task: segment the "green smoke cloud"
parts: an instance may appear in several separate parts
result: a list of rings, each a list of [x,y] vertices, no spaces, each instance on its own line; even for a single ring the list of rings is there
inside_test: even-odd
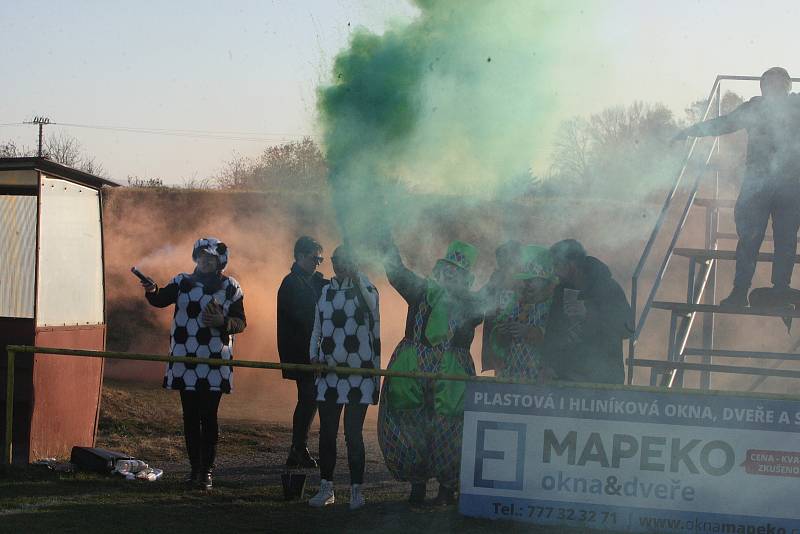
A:
[[[330,85],[318,89],[318,107],[334,200],[344,234],[361,242],[397,222],[408,225],[418,221],[419,211],[398,191],[410,191],[416,194],[459,195],[460,200],[514,195],[513,179],[545,157],[551,146],[551,134],[564,115],[563,104],[585,87],[580,83],[601,69],[597,44],[590,41],[592,15],[584,3],[522,0],[465,0],[451,1],[417,0],[418,16],[411,24],[392,28],[380,36],[360,28],[353,33],[349,48],[336,56]]]

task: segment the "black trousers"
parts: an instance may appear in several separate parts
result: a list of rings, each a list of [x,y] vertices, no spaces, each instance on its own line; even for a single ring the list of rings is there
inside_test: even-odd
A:
[[[218,422],[217,415],[222,393],[210,391],[180,391],[180,395],[183,412],[184,433],[187,451],[193,471],[204,470],[210,470],[214,468],[218,438]]]
[[[292,445],[296,450],[301,450],[307,447],[309,430],[317,411],[317,400],[316,402],[317,391],[315,382],[315,378],[312,374],[311,376],[295,379],[297,390],[297,403],[295,408],[293,418]]]
[[[344,430],[347,449],[351,484],[362,484],[365,470],[365,450],[362,432],[368,405],[351,402],[347,404],[337,404],[334,398],[319,402],[320,425],[319,444],[319,461],[321,478],[327,480],[333,480],[337,454],[337,439],[341,414],[344,409]]]
[[[737,233],[739,237],[736,252],[736,271],[734,281],[734,287],[746,289],[750,287],[757,263],[757,258],[765,233],[769,218],[772,217],[774,248],[775,257],[772,268],[772,284],[777,287],[789,287],[791,280],[797,246],[797,234],[800,227],[800,182],[757,183],[745,181],[737,201],[734,214]]]

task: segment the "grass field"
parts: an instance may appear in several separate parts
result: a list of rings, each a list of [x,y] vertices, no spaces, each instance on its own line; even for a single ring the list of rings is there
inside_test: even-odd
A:
[[[222,419],[218,467],[213,492],[185,489],[180,481],[189,469],[184,456],[178,397],[155,387],[111,382],[105,385],[97,446],[131,454],[165,470],[164,480],[149,483],[82,473],[60,473],[41,467],[14,468],[0,473],[0,532],[28,533],[103,532],[141,532],[200,533],[216,531],[235,532],[367,532],[377,533],[448,532],[470,533],[507,532],[580,532],[575,530],[537,528],[526,525],[470,519],[460,516],[455,508],[411,507],[406,502],[408,486],[393,480],[385,467],[375,439],[374,414],[367,420],[365,431],[368,458],[365,491],[367,506],[352,513],[348,508],[349,491],[343,439],[340,435],[336,485],[338,502],[323,510],[312,509],[303,501],[288,502],[283,499],[280,476],[290,438],[290,428],[286,425],[231,419]],[[319,478],[317,473],[310,473],[307,495],[316,490]],[[429,498],[436,492],[435,484],[430,484]]]

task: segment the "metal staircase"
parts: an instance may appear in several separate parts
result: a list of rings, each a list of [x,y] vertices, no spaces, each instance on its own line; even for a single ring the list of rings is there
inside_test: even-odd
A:
[[[633,275],[631,285],[631,300],[633,333],[629,340],[627,359],[627,383],[633,384],[635,367],[650,368],[650,385],[682,387],[685,371],[700,371],[700,388],[710,389],[711,373],[728,373],[768,377],[800,378],[800,371],[779,369],[778,365],[758,367],[714,364],[714,357],[748,358],[775,362],[800,361],[800,354],[724,349],[714,347],[715,314],[739,315],[744,319],[751,316],[800,318],[800,311],[748,308],[739,309],[721,308],[717,305],[716,290],[717,265],[721,261],[735,261],[735,251],[718,249],[720,241],[736,240],[737,235],[719,231],[720,212],[728,212],[734,208],[735,200],[719,199],[719,173],[713,162],[720,149],[720,138],[715,138],[707,153],[700,151],[701,141],[695,137],[690,146],[683,165],[666,197]],[[652,309],[668,311],[670,315],[666,359],[651,359],[637,358],[636,351]],[[673,256],[687,257],[690,261],[686,282],[686,299],[682,302],[655,301]],[[704,209],[704,248],[678,248],[677,244],[693,209]],[[721,86],[723,81],[760,81],[758,76],[721,76],[716,78],[708,98],[703,120],[721,115]],[[643,292],[642,281],[657,242],[669,237],[669,242],[655,272],[654,280],[639,313],[639,293]],[[668,215],[684,194],[686,198],[671,234],[664,233]],[[686,346],[699,317],[702,321],[702,343],[700,347]],[[771,262],[774,254],[761,252],[758,262]],[[697,198],[701,185],[710,191],[709,198]],[[772,241],[769,234],[764,241]],[[795,263],[800,263],[800,257],[796,257]]]

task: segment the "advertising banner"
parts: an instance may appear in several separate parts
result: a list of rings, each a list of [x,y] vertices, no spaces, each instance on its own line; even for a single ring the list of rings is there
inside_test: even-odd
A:
[[[625,389],[469,383],[466,391],[459,509],[463,515],[615,531],[648,532],[800,533],[800,507],[797,494],[800,487],[800,401],[717,394]]]

